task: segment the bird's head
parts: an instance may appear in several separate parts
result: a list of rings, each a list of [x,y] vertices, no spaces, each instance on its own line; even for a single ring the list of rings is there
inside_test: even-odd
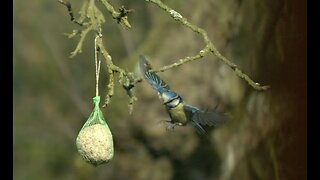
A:
[[[158,94],[160,98],[166,106],[171,107],[175,107],[181,103],[182,101],[182,99],[179,95],[172,91],[166,91]]]

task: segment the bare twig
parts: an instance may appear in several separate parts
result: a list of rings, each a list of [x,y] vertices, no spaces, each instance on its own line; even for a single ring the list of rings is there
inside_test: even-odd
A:
[[[180,66],[187,62],[197,60],[208,54],[210,52],[206,49],[208,49],[208,46],[202,50],[200,50],[199,54],[198,54],[194,56],[188,57],[178,60],[174,63],[170,65],[164,66],[158,69],[154,69],[150,71],[154,72],[163,72],[172,68]]]
[[[205,43],[206,43],[206,47],[202,50],[196,55],[192,57],[187,57],[183,59],[181,59],[177,62],[167,66],[165,66],[159,69],[153,71],[157,72],[161,71],[162,72],[169,69],[179,66],[189,61],[196,60],[197,60],[208,54],[210,52],[226,64],[231,68],[233,69],[237,76],[238,76],[246,81],[252,87],[257,90],[266,90],[270,87],[268,86],[262,86],[258,83],[254,82],[251,78],[240,70],[237,66],[237,65],[232,62],[222,55],[221,54],[216,48],[210,40],[208,36],[206,31],[196,26],[191,23],[179,13],[169,7],[160,0],[146,0],[147,2],[151,2],[157,5],[162,9],[169,13],[172,18],[181,23],[193,31],[200,34],[203,38]]]

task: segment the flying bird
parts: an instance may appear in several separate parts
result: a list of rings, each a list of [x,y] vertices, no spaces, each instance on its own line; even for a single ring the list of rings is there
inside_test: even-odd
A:
[[[151,69],[151,65],[147,60],[145,56],[140,55],[140,70],[143,76],[152,87],[154,89],[157,91],[159,96],[162,100],[165,107],[170,117],[169,126],[166,128],[173,128],[176,126],[184,126],[190,123],[196,128],[197,132],[201,134],[205,134],[206,132],[202,126],[216,126],[223,123],[226,120],[225,115],[217,112],[212,112],[204,111],[196,107],[190,105],[185,102],[182,97],[172,90],[170,88],[156,73],[150,71]]]

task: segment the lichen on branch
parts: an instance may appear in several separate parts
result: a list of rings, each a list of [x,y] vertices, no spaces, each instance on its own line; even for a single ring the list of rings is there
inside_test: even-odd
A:
[[[132,112],[132,108],[133,104],[137,99],[133,93],[132,89],[138,81],[134,77],[132,72],[128,72],[117,66],[113,63],[112,58],[108,52],[105,48],[103,44],[102,37],[102,24],[106,22],[103,13],[95,6],[95,0],[84,0],[81,8],[79,12],[80,17],[77,20],[74,16],[71,4],[67,1],[59,0],[57,1],[67,7],[68,12],[72,22],[73,22],[81,26],[84,29],[80,30],[76,29],[71,34],[67,34],[70,39],[76,36],[76,35],[80,35],[80,39],[77,45],[75,50],[71,53],[70,58],[72,58],[76,55],[82,52],[82,46],[87,35],[92,31],[97,35],[95,39],[95,54],[99,49],[99,53],[101,53],[106,61],[109,81],[107,85],[107,92],[105,100],[103,107],[106,107],[111,101],[111,99],[114,94],[114,74],[119,72],[119,82],[127,93],[130,99],[129,102],[129,112]],[[106,9],[116,21],[119,24],[126,29],[131,28],[127,15],[134,10],[126,10],[123,5],[119,8],[119,12],[115,11],[112,5],[106,0],[99,0],[106,8]]]
[[[115,11],[112,5],[106,0],[98,0],[101,1],[112,16],[117,22],[117,23],[121,24],[124,28],[128,29],[132,27],[131,26],[128,20],[127,14],[133,11],[134,10],[128,10],[123,7],[125,6],[123,6],[119,8],[119,12]]]
[[[105,23],[105,19],[103,14],[97,7],[95,3],[95,0],[84,0],[81,8],[79,12],[80,16],[78,19],[75,18],[72,9],[70,2],[61,0],[57,1],[65,6],[66,6],[72,22],[73,22],[79,25],[84,28],[81,30],[73,30],[73,33],[69,34],[68,37],[71,38],[78,34],[80,34],[80,39],[77,45],[75,50],[71,53],[70,58],[72,58],[76,55],[82,52],[82,47],[83,43],[89,32],[94,31],[98,32],[101,29],[101,25]],[[128,13],[132,12],[132,10],[126,10],[123,6],[119,8],[119,12],[115,10],[111,4],[106,0],[99,0],[106,8],[107,11],[111,14],[114,19],[116,19],[116,22],[121,25],[125,28],[128,29],[132,27],[128,21],[128,16],[127,18]]]
[[[106,61],[108,74],[109,76],[109,81],[107,87],[108,91],[106,97],[103,107],[106,107],[111,101],[111,99],[114,94],[114,73],[119,73],[119,82],[123,87],[128,95],[130,99],[129,106],[129,110],[131,112],[130,108],[133,104],[133,102],[137,99],[131,91],[137,82],[135,81],[133,73],[125,71],[125,70],[117,66],[113,63],[112,58],[109,54],[107,50],[105,48],[102,41],[102,37],[101,37],[97,39],[97,45],[100,49],[101,52],[103,56]]]

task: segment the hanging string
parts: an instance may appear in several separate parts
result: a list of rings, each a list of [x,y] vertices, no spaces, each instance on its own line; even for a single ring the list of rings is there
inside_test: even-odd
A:
[[[98,34],[95,38],[94,45],[95,51],[94,55],[95,63],[96,79],[96,96],[100,95],[99,94],[99,90],[98,88],[99,80],[100,68],[101,62],[100,55],[100,51],[99,46],[97,49],[97,38],[99,38],[99,36]]]

